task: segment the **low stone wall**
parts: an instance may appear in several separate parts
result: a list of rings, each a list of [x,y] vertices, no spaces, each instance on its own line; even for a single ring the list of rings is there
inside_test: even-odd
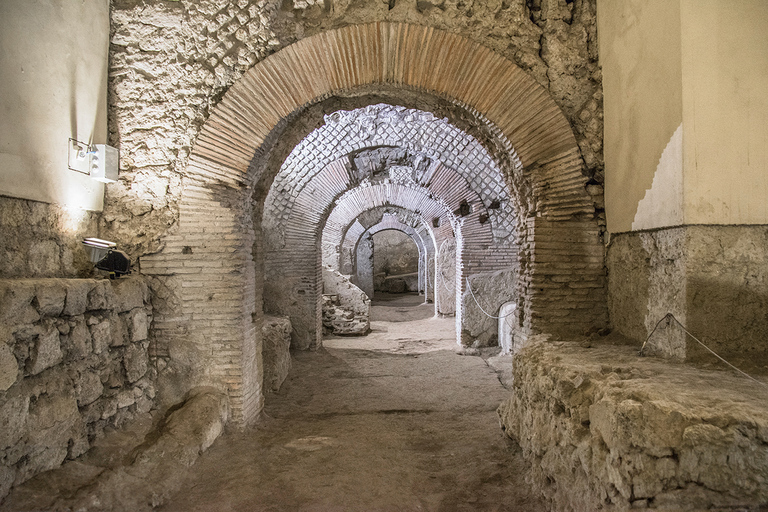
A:
[[[686,365],[637,356],[637,347],[601,346],[586,349],[575,343],[533,342],[514,356],[513,395],[497,410],[505,433],[518,441],[532,465],[529,480],[551,503],[553,511],[625,510],[631,507],[683,510],[701,510],[720,507],[746,507],[768,502],[768,407],[765,402],[765,387],[727,371],[705,370]]]
[[[409,273],[411,274],[393,275],[378,274],[375,278],[375,289],[383,292],[392,293],[396,293],[419,292],[418,273]]]
[[[130,429],[110,432],[94,446],[96,454],[88,454],[73,461],[68,461],[60,468],[44,473],[14,489],[0,507],[2,511],[25,512],[54,511],[100,512],[106,510],[113,512],[151,512],[166,502],[182,485],[187,467],[192,466],[223,432],[230,413],[227,395],[212,388],[192,388],[185,400],[166,414],[155,430],[151,428],[152,422],[142,418],[132,424]]]
[[[263,371],[264,377],[263,388],[266,392],[279,390],[291,367],[290,343],[291,339],[291,325],[289,317],[264,316],[262,327],[262,347]]]
[[[147,352],[151,312],[148,287],[143,279],[135,276],[114,281],[90,279],[42,279],[0,280],[0,498],[6,495],[11,487],[25,481],[40,472],[54,468],[88,450],[91,442],[109,426],[119,426],[138,413],[148,412],[154,405],[156,371],[150,367]]]
[[[768,355],[768,317],[765,313],[768,308],[768,226],[710,226],[698,225],[619,234],[613,236],[607,254],[609,305],[612,326],[617,331],[640,342],[645,341],[656,325],[667,313],[671,313],[695,335],[721,355],[749,353],[760,356]],[[710,356],[676,326],[667,329],[665,324],[650,341],[648,350],[662,357],[693,360]]]

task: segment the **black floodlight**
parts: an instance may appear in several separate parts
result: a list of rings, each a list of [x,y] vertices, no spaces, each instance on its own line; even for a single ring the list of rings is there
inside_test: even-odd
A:
[[[82,243],[86,247],[86,251],[89,253],[90,261],[94,263],[97,269],[109,272],[110,280],[125,274],[130,274],[130,260],[124,252],[115,249],[116,243],[96,238],[85,238]]]

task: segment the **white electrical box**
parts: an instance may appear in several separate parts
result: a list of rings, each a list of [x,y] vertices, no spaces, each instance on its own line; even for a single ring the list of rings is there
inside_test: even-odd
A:
[[[106,183],[112,183],[117,181],[118,177],[118,173],[119,153],[117,148],[102,144],[96,144],[92,146],[91,161],[91,169],[90,176],[98,181]]]

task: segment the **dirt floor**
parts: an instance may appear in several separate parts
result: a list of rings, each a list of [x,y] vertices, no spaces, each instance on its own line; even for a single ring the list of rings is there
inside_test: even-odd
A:
[[[482,358],[457,354],[453,318],[435,319],[433,304],[422,304],[418,296],[406,295],[398,297],[378,296],[373,308],[372,334],[358,338],[328,337],[320,351],[294,353],[294,367],[279,393],[267,395],[265,418],[256,429],[223,435],[193,467],[181,491],[160,511],[537,511],[546,509],[525,484],[526,467],[518,447],[501,432],[495,410],[508,393]]]

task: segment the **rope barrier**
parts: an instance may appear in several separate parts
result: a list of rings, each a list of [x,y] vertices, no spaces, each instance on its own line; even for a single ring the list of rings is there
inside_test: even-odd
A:
[[[467,286],[468,290],[469,290],[472,297],[480,310],[489,318],[497,320],[509,317],[515,312],[514,310],[506,315],[502,316],[494,316],[486,312],[484,308],[480,304],[477,299],[471,287],[470,282],[468,277],[466,278]]]
[[[448,292],[450,293],[452,291],[446,284],[442,271],[441,271],[437,273],[440,277],[440,279],[444,289]]]
[[[639,352],[639,356],[644,356],[643,352],[648,342],[660,325],[665,320],[673,320],[683,331],[700,345],[724,363],[740,374],[757,383],[768,388],[768,384],[756,379],[727,361],[711,349],[687,330],[685,326],[671,313],[667,313],[664,317],[660,319],[643,344]]]

